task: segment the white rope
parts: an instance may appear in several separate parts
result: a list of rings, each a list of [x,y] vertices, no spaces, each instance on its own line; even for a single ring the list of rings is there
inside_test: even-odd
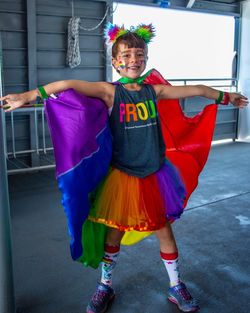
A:
[[[74,16],[74,1],[71,1],[71,5],[72,13],[71,12],[73,18]]]
[[[98,28],[105,20],[110,9],[111,15],[112,15],[117,8],[117,5],[114,11],[111,11],[111,6],[107,5],[106,11],[103,17],[99,23],[95,26],[91,28],[86,28],[80,25],[81,21],[80,17],[75,17],[74,14],[74,3],[75,2],[71,1],[72,7],[72,16],[69,21],[68,26],[68,47],[67,51],[66,64],[70,66],[70,68],[72,68],[76,67],[81,63],[81,59],[79,43],[79,29],[81,29],[85,31],[92,31]]]
[[[106,18],[107,15],[110,8],[111,7],[107,6],[106,11],[101,21],[95,26],[91,28],[86,28],[80,25],[80,28],[86,31],[92,31],[96,29],[103,23]]]
[[[78,17],[73,17],[69,20],[68,27],[68,45],[66,61],[67,65],[71,68],[77,67],[81,62],[80,48],[79,45],[79,32],[80,18]]]

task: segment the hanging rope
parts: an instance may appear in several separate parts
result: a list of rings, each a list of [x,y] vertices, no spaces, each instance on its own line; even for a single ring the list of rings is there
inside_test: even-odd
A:
[[[95,26],[91,28],[86,28],[80,25],[80,28],[86,31],[92,31],[96,29],[103,23],[106,18],[107,15],[110,8],[110,6],[107,6],[106,11],[101,21]]]
[[[91,28],[86,28],[80,25],[81,21],[80,17],[75,17],[74,14],[74,5],[73,1],[71,2],[72,6],[72,16],[69,21],[68,26],[68,45],[66,61],[67,65],[69,65],[71,69],[72,68],[76,67],[81,63],[81,59],[79,43],[79,29],[81,29],[85,31],[92,31],[98,28],[105,20],[109,11],[113,14],[115,10],[111,12],[111,8],[108,4],[106,10],[106,11],[103,17],[99,23],[95,26]]]
[[[78,17],[73,17],[69,20],[68,27],[68,45],[66,61],[67,65],[69,65],[70,68],[74,68],[78,66],[81,62],[80,48],[79,45],[79,32],[80,18]]]

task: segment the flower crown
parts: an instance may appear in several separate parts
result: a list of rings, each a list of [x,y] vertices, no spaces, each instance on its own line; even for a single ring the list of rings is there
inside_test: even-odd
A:
[[[151,41],[154,36],[155,38],[155,29],[153,25],[152,24],[146,25],[144,24],[140,24],[136,27],[131,26],[130,29],[126,29],[125,30],[124,25],[120,27],[120,26],[108,22],[104,30],[104,35],[107,44],[114,44],[119,37],[125,34],[130,32],[136,34],[145,41],[146,45],[147,44]]]

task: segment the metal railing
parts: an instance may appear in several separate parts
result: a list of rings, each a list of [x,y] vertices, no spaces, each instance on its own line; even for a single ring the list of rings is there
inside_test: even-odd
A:
[[[192,78],[186,78],[184,79],[169,79],[168,81],[173,85],[190,85],[203,84],[223,91],[232,92],[237,92],[238,90],[238,82],[237,78],[198,78],[200,79]],[[186,105],[187,99],[183,99],[181,102],[184,113],[186,110]],[[194,111],[191,113],[195,114],[199,112],[198,111]],[[203,101],[205,104],[204,100]],[[235,108],[230,108],[233,109]]]
[[[48,129],[45,117],[44,108],[22,108],[6,114],[6,128],[7,136],[6,141],[7,151],[6,156],[8,167],[8,173],[12,174],[54,168],[53,148],[51,143]],[[29,129],[25,127],[25,123],[29,125]],[[34,130],[30,134],[29,130]]]
[[[44,112],[44,108],[38,107],[34,108],[22,108],[5,114],[6,136],[6,157],[8,168],[8,173],[12,174],[49,169],[54,168],[55,164],[54,165],[53,149],[49,134]],[[223,78],[189,79],[170,79],[169,82],[174,85],[203,84],[226,91],[237,91],[238,85],[237,79],[233,78]],[[190,112],[188,112],[186,104],[186,98],[181,102],[184,112],[188,115],[196,114],[199,110]]]

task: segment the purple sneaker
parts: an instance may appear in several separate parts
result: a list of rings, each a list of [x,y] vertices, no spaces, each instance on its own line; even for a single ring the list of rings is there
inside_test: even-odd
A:
[[[100,282],[101,283],[98,283],[96,290],[92,298],[87,307],[86,313],[105,313],[107,310],[109,305],[112,301],[114,299],[115,293],[112,287],[111,287]]]
[[[175,286],[169,288],[168,293],[168,300],[176,304],[181,311],[186,312],[194,312],[199,310],[200,308],[198,305],[196,300],[192,298],[184,283],[181,282],[181,283]]]

